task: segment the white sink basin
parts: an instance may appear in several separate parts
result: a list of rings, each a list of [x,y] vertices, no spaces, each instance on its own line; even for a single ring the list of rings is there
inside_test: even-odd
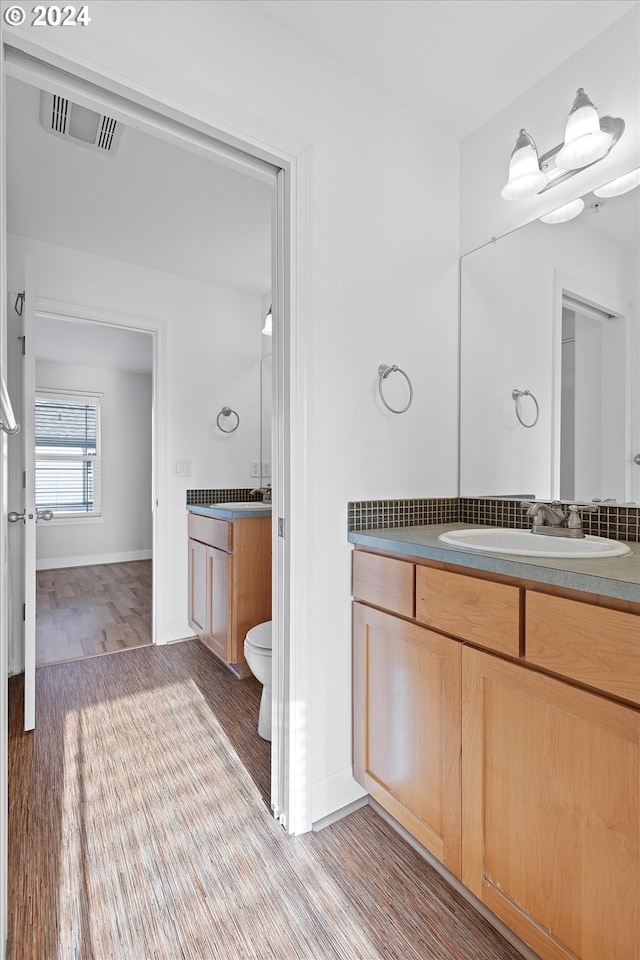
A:
[[[470,528],[457,530],[441,534],[438,538],[440,542],[468,551],[472,551],[507,554],[523,556],[578,559],[583,558],[592,559],[618,557],[632,554],[631,550],[625,543],[605,538],[587,535],[583,538],[575,539],[538,534],[534,534],[529,531],[505,528]]]

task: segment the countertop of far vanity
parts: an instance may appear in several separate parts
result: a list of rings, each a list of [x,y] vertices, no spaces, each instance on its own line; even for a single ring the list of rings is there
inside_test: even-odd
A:
[[[270,517],[272,513],[272,503],[250,502],[246,504],[240,503],[224,503],[208,505],[187,505],[187,511],[204,516],[227,520],[247,519],[259,517]]]
[[[370,529],[350,532],[347,537],[350,543],[401,556],[428,559],[466,568],[486,571],[522,579],[610,597],[640,603],[640,542],[627,542],[632,554],[622,557],[603,559],[559,559],[464,551],[437,541],[439,534],[462,528],[487,527],[479,524],[462,524],[458,523]]]

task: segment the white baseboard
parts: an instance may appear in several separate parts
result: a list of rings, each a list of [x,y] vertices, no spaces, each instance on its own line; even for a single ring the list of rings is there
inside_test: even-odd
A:
[[[152,559],[152,550],[148,550],[135,551],[98,555],[90,555],[53,558],[44,559],[36,558],[36,571],[55,569],[127,562]]]
[[[313,825],[324,823],[328,818],[364,797],[367,797],[367,792],[354,780],[352,766],[350,765],[333,774],[312,783],[312,801],[311,808]]]

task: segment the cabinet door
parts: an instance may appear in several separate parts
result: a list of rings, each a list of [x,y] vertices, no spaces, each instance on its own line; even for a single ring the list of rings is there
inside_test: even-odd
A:
[[[463,688],[462,710],[463,754],[463,852],[462,875],[463,883],[545,960],[630,960],[640,955],[639,873],[640,715],[637,711],[466,647],[462,656]]]
[[[354,772],[356,778],[382,806],[455,875],[460,875],[460,643],[359,603],[354,603]]]
[[[208,628],[206,641],[210,648],[224,660],[229,662],[231,655],[230,645],[231,641],[230,631],[231,625],[231,571],[233,559],[232,555],[220,550],[207,546],[207,594],[208,614],[207,618]]]
[[[207,635],[208,602],[207,597],[207,547],[199,541],[190,538],[188,542],[189,563],[188,572],[188,620],[191,627],[201,639]]]

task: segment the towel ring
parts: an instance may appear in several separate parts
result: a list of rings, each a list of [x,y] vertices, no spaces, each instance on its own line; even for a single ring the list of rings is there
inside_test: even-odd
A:
[[[539,414],[539,405],[534,395],[528,390],[522,391],[514,388],[512,392],[512,397],[515,402],[515,410],[517,418],[523,427],[528,428],[532,428],[538,422]],[[519,408],[519,402],[522,396],[526,396],[530,397],[535,405],[535,417],[532,423],[527,423],[522,419]]]
[[[381,364],[378,369],[379,380],[378,387],[380,398],[384,406],[391,412],[397,414],[401,414],[407,411],[412,404],[413,396],[413,388],[410,380],[407,374],[395,364],[390,366],[385,364]],[[395,409],[389,405],[384,396],[383,389],[383,381],[393,372],[399,372],[405,379],[409,389],[409,399],[405,407],[401,409]]]
[[[224,406],[218,415],[216,421],[218,427],[223,433],[228,434],[235,432],[239,425],[239,416],[236,411],[227,406]],[[226,417],[235,416],[236,422],[234,426],[230,429],[226,429],[221,425],[220,419],[222,416]]]

